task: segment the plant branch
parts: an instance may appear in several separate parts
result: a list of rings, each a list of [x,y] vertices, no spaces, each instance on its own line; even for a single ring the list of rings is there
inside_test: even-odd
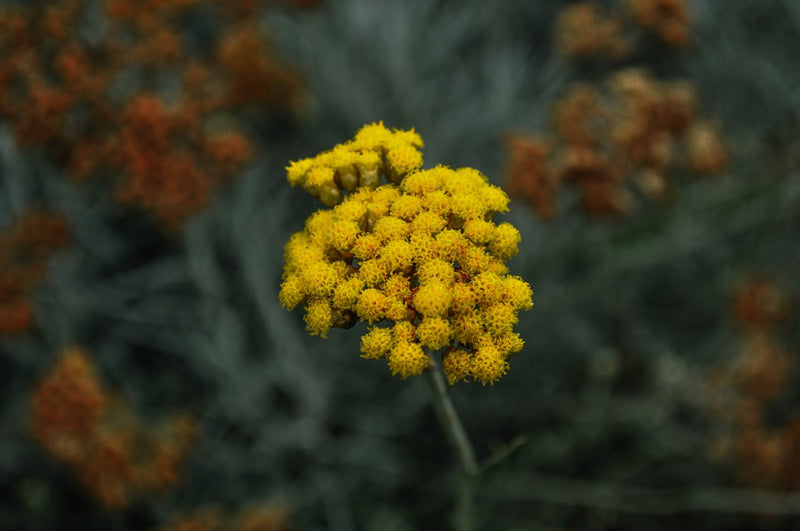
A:
[[[455,510],[453,520],[454,528],[458,531],[469,531],[473,529],[474,519],[473,515],[474,501],[478,477],[480,472],[472,445],[463,427],[447,391],[446,384],[438,366],[434,365],[425,371],[425,377],[431,390],[434,409],[438,419],[450,443],[458,458],[460,473]]]

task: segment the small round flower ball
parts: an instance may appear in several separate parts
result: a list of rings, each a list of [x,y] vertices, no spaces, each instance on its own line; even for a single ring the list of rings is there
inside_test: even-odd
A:
[[[361,263],[358,272],[358,277],[368,286],[375,286],[384,281],[388,273],[388,271],[384,262],[378,259],[372,259],[362,262]]]
[[[472,193],[458,192],[452,196],[452,210],[455,215],[459,216],[462,220],[466,221],[474,219],[482,219],[486,214],[488,210],[486,207],[481,194],[477,193]]]
[[[406,144],[420,148],[424,147],[424,143],[420,135],[413,129],[407,130],[403,130],[395,129],[393,132],[393,140],[402,143]]]
[[[451,213],[452,205],[452,201],[451,197],[441,190],[435,190],[424,194],[424,203],[425,209],[438,215],[445,218]]]
[[[489,245],[489,251],[498,258],[505,260],[517,255],[519,251],[518,246],[521,240],[521,236],[518,230],[510,223],[504,222],[496,227]]]
[[[355,310],[361,290],[364,286],[364,282],[359,278],[354,276],[343,282],[338,284],[334,290],[332,302],[335,307],[341,310]]]
[[[483,271],[486,271],[492,264],[492,258],[482,247],[473,245],[468,245],[460,256],[459,263],[463,270],[470,275],[477,275]]]
[[[384,282],[382,288],[387,297],[396,297],[402,300],[406,299],[411,296],[410,282],[409,278],[402,274],[396,273],[389,276]]]
[[[451,327],[447,320],[440,317],[429,317],[422,320],[416,329],[416,334],[421,345],[432,350],[438,350],[448,345],[451,339]]]
[[[399,321],[392,328],[392,335],[393,339],[396,343],[401,342],[411,342],[415,340],[416,334],[414,325],[407,321]]]
[[[451,317],[451,323],[453,334],[455,340],[466,345],[474,345],[480,337],[484,334],[484,330],[481,317],[476,311],[472,310]]]
[[[380,291],[373,288],[363,290],[360,294],[356,306],[356,310],[360,318],[370,323],[383,319],[388,306],[388,301],[385,295]]]
[[[502,276],[508,274],[509,270],[506,264],[501,260],[493,257],[489,254],[489,260],[485,270]]]
[[[307,330],[311,335],[319,335],[325,338],[333,323],[333,312],[327,300],[323,299],[316,299],[308,303],[306,310],[306,314],[304,318]]]
[[[397,297],[387,297],[387,307],[385,317],[394,321],[400,321],[406,319],[408,316],[408,308],[406,303],[401,299]]]
[[[328,209],[324,209],[313,213],[306,221],[305,227],[308,237],[311,242],[324,248],[328,243],[328,236],[329,228],[336,222],[336,217],[332,210]]]
[[[392,132],[384,126],[382,122],[364,125],[356,134],[353,140],[353,145],[359,149],[379,151],[389,142],[392,137]]]
[[[421,198],[413,195],[405,194],[397,198],[391,206],[390,211],[393,216],[409,221],[413,220],[423,210],[423,202]]]
[[[501,303],[496,303],[482,310],[481,314],[484,326],[489,333],[493,336],[500,336],[511,333],[513,327],[518,321],[517,312],[511,306]]]
[[[402,190],[408,194],[420,195],[437,190],[442,187],[442,179],[440,171],[436,168],[433,169],[415,172],[408,175],[401,184]]]
[[[413,249],[407,241],[401,240],[394,240],[387,243],[380,252],[380,259],[383,263],[386,270],[390,271],[402,270],[411,266],[413,262]]]
[[[366,214],[367,210],[363,202],[352,196],[350,196],[335,208],[336,216],[341,220],[354,221],[358,222],[362,220]]]
[[[342,251],[349,252],[360,232],[359,226],[355,221],[349,220],[344,220],[340,219],[331,226],[329,232],[329,240],[331,245],[336,249]]]
[[[457,382],[464,380],[472,374],[472,354],[466,350],[453,348],[447,351],[443,357],[442,364],[444,372],[448,379],[449,384],[452,385]]]
[[[351,249],[351,251],[357,259],[363,261],[371,259],[377,255],[381,248],[381,242],[372,234],[366,233],[357,237]]]
[[[381,218],[387,215],[391,206],[397,199],[400,195],[400,192],[396,186],[392,185],[384,185],[370,192],[368,196],[364,196],[368,199],[368,210],[373,213],[376,217]]]
[[[533,293],[529,284],[517,276],[508,276],[503,278],[501,289],[501,300],[510,305],[516,310],[529,310],[533,307],[532,298]]]
[[[382,358],[389,353],[394,344],[391,330],[387,328],[382,328],[374,327],[361,337],[361,350],[363,358],[376,360]]]
[[[335,267],[328,263],[323,261],[309,263],[301,272],[301,277],[307,294],[316,297],[326,297],[330,296],[334,288],[340,280],[339,275]]]
[[[447,225],[447,221],[440,215],[434,212],[426,211],[427,212],[422,212],[411,221],[411,233],[423,233],[433,235],[438,234]]]
[[[469,243],[461,232],[451,229],[445,229],[436,235],[436,241],[440,258],[449,262],[460,260],[469,244]]]
[[[489,343],[483,343],[474,354],[471,361],[471,373],[473,378],[485,385],[487,384],[491,385],[505,374],[508,369],[508,364],[505,360],[503,355],[496,347]]]
[[[498,301],[501,295],[501,290],[503,279],[497,274],[489,272],[482,272],[473,278],[470,284],[471,289],[477,304],[482,307],[488,306]]]
[[[309,262],[322,260],[324,253],[324,249],[322,246],[314,245],[311,240],[307,231],[303,231],[295,233],[291,236],[284,249],[284,258],[286,262],[286,270],[305,267]]]
[[[313,158],[308,158],[297,161],[290,162],[290,165],[286,168],[287,172],[287,178],[291,185],[294,186],[303,185],[306,181],[308,171],[313,167],[315,163]]]
[[[489,185],[480,191],[480,196],[485,207],[489,212],[494,212],[503,213],[508,211],[509,196],[500,188],[492,185]]]
[[[387,215],[379,218],[375,223],[372,233],[379,241],[384,242],[406,238],[410,232],[410,228],[407,222],[397,217]]]
[[[289,274],[282,283],[279,298],[282,306],[288,310],[292,310],[305,299],[306,295],[303,287],[303,283],[299,275],[295,274]]]
[[[446,285],[452,285],[455,279],[455,272],[453,266],[449,263],[440,259],[435,258],[419,265],[417,269],[417,278],[421,284],[426,284],[434,280],[442,282]]]
[[[386,155],[387,162],[391,170],[400,176],[404,176],[409,173],[419,169],[423,163],[422,153],[418,149],[411,145],[402,143],[398,143],[390,147]]]
[[[430,234],[415,233],[410,236],[410,241],[414,254],[414,263],[420,265],[425,263],[430,260],[435,259],[438,255],[438,251],[436,241]]]
[[[522,350],[524,342],[520,336],[516,333],[512,332],[493,338],[493,342],[500,352],[505,356],[516,353]]]
[[[465,313],[474,310],[476,303],[476,298],[469,285],[463,282],[456,282],[452,288],[452,303],[451,307],[453,312],[457,314]]]
[[[452,297],[448,284],[435,280],[419,286],[417,291],[413,298],[414,308],[421,314],[426,317],[431,317],[444,316],[450,308]]]
[[[464,235],[476,244],[483,245],[487,244],[491,239],[493,235],[494,224],[492,222],[481,219],[473,219],[465,222],[463,229]]]
[[[421,374],[429,364],[430,360],[420,345],[413,342],[402,341],[397,343],[391,351],[388,357],[388,366],[393,376],[398,375],[404,378]]]

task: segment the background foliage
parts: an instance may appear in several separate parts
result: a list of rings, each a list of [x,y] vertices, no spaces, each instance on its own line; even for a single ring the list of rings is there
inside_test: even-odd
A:
[[[482,458],[521,434],[527,443],[487,474],[478,495],[480,527],[486,529],[720,529],[792,529],[800,520],[798,437],[785,429],[796,421],[798,404],[791,367],[800,344],[796,316],[755,332],[737,321],[733,298],[754,274],[769,281],[787,306],[800,292],[800,135],[800,78],[794,45],[800,38],[800,4],[794,1],[692,0],[691,43],[682,51],[651,42],[624,59],[571,60],[558,53],[555,44],[557,14],[568,2],[384,0],[339,0],[303,9],[290,3],[260,6],[247,15],[303,80],[303,109],[286,115],[257,101],[231,110],[252,145],[252,159],[178,230],[164,230],[148,212],[117,203],[106,179],[75,184],[61,160],[40,147],[20,145],[13,124],[27,109],[15,108],[0,125],[0,224],[9,228],[31,208],[64,216],[70,235],[67,245],[53,254],[43,281],[31,292],[34,323],[28,330],[0,337],[0,529],[156,529],[210,506],[231,512],[259,503],[286,508],[293,529],[369,530],[443,529],[450,509],[453,459],[437,425],[422,381],[392,379],[385,367],[359,359],[357,331],[333,330],[326,341],[304,333],[301,312],[286,313],[277,302],[285,242],[318,205],[284,180],[284,165],[348,139],[362,124],[382,120],[390,127],[415,128],[425,140],[425,165],[473,166],[502,186],[508,167],[505,134],[547,132],[553,104],[575,80],[599,80],[621,66],[645,66],[658,78],[687,78],[698,90],[701,112],[721,125],[730,161],[722,175],[701,180],[679,172],[667,202],[645,200],[624,217],[599,222],[581,211],[577,198],[565,190],[556,219],[545,223],[520,199],[505,217],[522,232],[521,251],[509,268],[533,284],[535,309],[521,315],[518,330],[527,342],[497,386],[462,384],[452,387],[453,399]],[[113,510],[104,507],[31,435],[31,396],[65,349],[79,344],[86,350],[103,385],[139,418],[157,423],[177,412],[194,418],[195,438],[186,453],[177,484]],[[788,376],[769,399],[745,442],[737,410],[759,386],[737,384],[752,333],[766,334],[786,352]],[[180,35],[196,41],[223,22],[188,17]],[[784,480],[766,478],[768,463],[783,463]],[[754,474],[741,474],[742,463],[765,462]]]

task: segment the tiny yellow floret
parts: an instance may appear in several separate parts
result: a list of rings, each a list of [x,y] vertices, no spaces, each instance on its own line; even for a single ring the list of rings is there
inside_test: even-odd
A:
[[[399,144],[391,147],[388,151],[386,158],[391,170],[399,176],[403,176],[420,168],[423,162],[421,152],[413,146],[408,144]]]
[[[518,322],[517,312],[509,305],[501,303],[496,303],[482,310],[482,317],[484,326],[488,332],[495,336],[500,336],[511,333],[514,325]]]
[[[330,242],[333,247],[341,251],[350,251],[350,250],[360,231],[358,224],[354,221],[348,220],[338,220],[330,229]]]
[[[508,371],[508,364],[505,360],[501,352],[492,345],[488,344],[480,347],[473,356],[471,362],[471,373],[473,378],[477,381],[485,385],[487,384],[492,385]]]
[[[409,321],[399,321],[392,328],[392,334],[395,342],[399,342],[403,341],[410,342],[415,340],[416,336],[415,328]]]
[[[359,277],[351,277],[346,281],[338,284],[334,291],[333,298],[333,306],[341,310],[355,310],[360,293],[365,283]]]
[[[418,279],[421,284],[426,284],[434,280],[438,280],[448,286],[452,285],[455,279],[455,272],[451,263],[445,261],[437,258],[432,259],[420,264],[417,269],[417,275]]]
[[[496,227],[489,245],[490,251],[499,259],[506,260],[518,254],[518,245],[521,240],[520,232],[510,223],[504,222]]]
[[[303,284],[299,275],[294,274],[286,277],[286,279],[282,282],[279,297],[282,306],[288,310],[292,310],[301,302],[302,302],[306,295],[303,289]]]
[[[421,345],[432,350],[437,350],[442,348],[449,344],[451,339],[451,329],[448,320],[438,317],[431,317],[423,319],[417,327],[417,336]]]
[[[389,355],[388,360],[388,365],[392,375],[398,375],[402,378],[421,374],[429,364],[430,360],[418,343],[402,341],[394,346]]]
[[[383,293],[376,289],[371,288],[365,290],[360,293],[356,307],[356,310],[360,318],[370,323],[383,319],[388,306],[387,298]]]
[[[465,236],[475,243],[482,245],[487,244],[491,239],[493,235],[494,224],[488,221],[481,219],[473,219],[466,222],[463,228]]]
[[[386,244],[380,254],[380,259],[384,264],[386,271],[392,272],[393,271],[408,268],[412,265],[413,257],[413,250],[411,246],[407,241],[401,240],[393,240]]]
[[[435,280],[420,286],[413,300],[415,309],[421,314],[426,317],[431,317],[444,316],[450,308],[452,297],[448,286],[441,281]]]
[[[464,380],[472,374],[472,355],[467,351],[460,349],[452,349],[447,351],[442,360],[443,370],[448,379],[449,384],[452,385],[458,381]]]
[[[319,335],[325,338],[333,323],[333,314],[329,303],[324,299],[316,299],[309,303],[305,317],[306,327],[308,331],[311,335]]]
[[[325,297],[331,295],[339,279],[336,269],[330,264],[322,261],[309,263],[300,273],[307,294],[316,297]]]
[[[387,328],[378,328],[376,327],[371,329],[361,337],[361,350],[363,358],[376,360],[384,357],[390,351],[394,344],[392,336],[391,330]]]

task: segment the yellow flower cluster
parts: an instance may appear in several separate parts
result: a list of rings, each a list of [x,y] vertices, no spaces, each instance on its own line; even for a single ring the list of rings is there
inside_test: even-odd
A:
[[[317,156],[292,162],[287,168],[287,177],[292,186],[301,186],[328,206],[333,206],[342,202],[343,192],[352,192],[361,187],[375,188],[380,185],[381,175],[385,175],[392,183],[399,183],[405,175],[422,167],[422,155],[420,149],[424,146],[421,137],[413,131],[396,130],[390,131],[381,122],[363,126],[351,141],[338,145],[334,149],[321,153]]]
[[[348,327],[360,320],[370,323],[361,343],[362,357],[375,360],[386,358],[391,374],[406,377],[422,373],[432,363],[428,353],[443,349],[442,366],[451,384],[468,378],[491,385],[507,372],[509,356],[521,350],[524,341],[513,330],[519,311],[532,308],[532,288],[519,277],[509,275],[505,262],[519,251],[520,233],[509,223],[494,224],[493,215],[508,210],[508,196],[476,170],[470,168],[452,169],[442,166],[419,171],[419,164],[415,160],[400,182],[375,187],[370,183],[352,187],[351,193],[333,208],[320,210],[308,219],[304,230],[293,235],[285,247],[285,267],[280,294],[281,305],[290,310],[303,303],[306,309],[305,320],[309,333],[325,337],[331,327]],[[417,134],[399,131],[391,133],[381,125],[366,126],[344,149],[357,150],[359,146],[380,146],[391,169],[393,142],[408,141],[405,145],[422,145]],[[311,160],[331,160],[338,147]],[[312,168],[332,168],[319,164]]]

